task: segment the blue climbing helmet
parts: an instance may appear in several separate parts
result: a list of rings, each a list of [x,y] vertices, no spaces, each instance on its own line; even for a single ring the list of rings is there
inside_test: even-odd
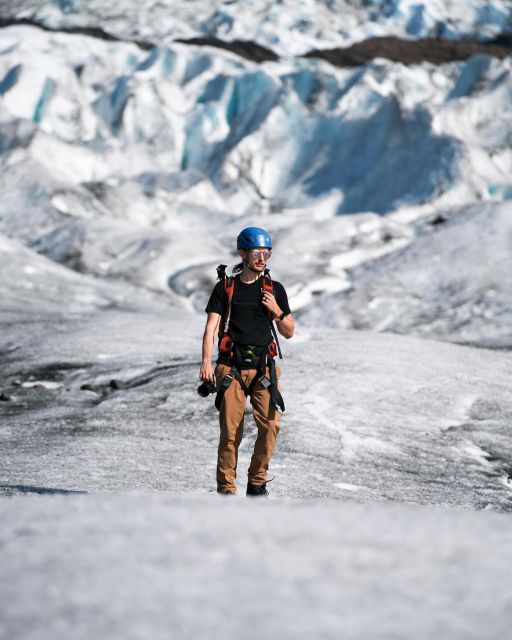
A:
[[[267,231],[259,227],[247,227],[241,231],[237,238],[237,250],[241,249],[248,250],[252,248],[261,247],[272,249],[272,242],[270,236]]]

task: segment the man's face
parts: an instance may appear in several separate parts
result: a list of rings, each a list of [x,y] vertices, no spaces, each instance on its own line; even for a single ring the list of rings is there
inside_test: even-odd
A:
[[[258,271],[263,271],[265,267],[266,263],[269,258],[271,254],[270,250],[264,247],[259,247],[248,250],[240,250],[240,254],[243,259],[248,262],[250,267]]]

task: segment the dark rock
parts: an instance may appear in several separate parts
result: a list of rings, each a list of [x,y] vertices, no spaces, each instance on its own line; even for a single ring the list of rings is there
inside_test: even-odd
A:
[[[505,34],[501,34],[495,38],[492,42],[493,44],[501,46],[507,46],[511,48],[512,48],[512,33],[503,33]]]
[[[82,390],[94,391],[93,386],[89,383],[84,383],[86,384],[82,384],[80,388]]]
[[[6,401],[6,402],[11,400],[11,396],[5,393],[1,393],[0,396],[0,401]]]
[[[254,62],[260,63],[266,61],[276,61],[280,58],[275,52],[257,43],[250,41],[236,40],[230,41],[226,41],[213,37],[195,37],[188,39],[177,39],[176,42],[202,46],[209,46],[224,49],[229,51]]]
[[[440,38],[435,38],[416,40],[406,40],[391,36],[385,37],[373,38],[353,45],[347,48],[337,48],[311,51],[305,54],[305,58],[321,58],[338,67],[350,67],[361,66],[376,58],[383,58],[408,65],[430,62],[436,64],[465,60],[476,54],[485,54],[500,58],[506,57],[512,53],[512,45],[510,41],[502,38],[496,41],[487,42],[475,40],[451,40]]]
[[[446,222],[446,217],[444,217],[444,216],[440,214],[436,216],[430,221],[430,224],[433,226],[437,226]]]
[[[117,390],[124,389],[125,387],[125,383],[122,381],[114,379],[113,378],[110,382],[110,387],[113,389]]]
[[[107,32],[100,27],[88,26],[71,26],[67,27],[63,26],[56,28],[52,27],[32,18],[26,17],[18,17],[4,18],[0,17],[0,28],[16,25],[28,25],[36,27],[46,31],[73,34],[79,34],[88,36],[111,42],[131,42],[144,50],[149,50],[156,46],[152,42],[144,40],[134,40],[121,38]]]

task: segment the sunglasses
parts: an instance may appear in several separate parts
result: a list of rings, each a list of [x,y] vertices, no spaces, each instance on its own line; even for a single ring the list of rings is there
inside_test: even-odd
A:
[[[253,258],[257,258],[262,257],[265,261],[269,259],[271,255],[271,251],[267,250],[254,249],[250,249],[248,252]]]

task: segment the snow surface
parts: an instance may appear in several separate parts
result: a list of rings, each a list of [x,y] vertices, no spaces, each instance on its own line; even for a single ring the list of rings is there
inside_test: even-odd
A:
[[[255,429],[249,414],[239,462],[239,496],[226,500],[213,493],[218,426],[213,401],[196,395],[201,317],[132,289],[129,310],[119,292],[130,293],[128,283],[110,283],[75,274],[94,291],[111,290],[108,310],[96,299],[79,313],[65,309],[71,286],[65,268],[58,266],[32,290],[33,314],[9,292],[19,288],[18,278],[2,278],[1,297],[9,301],[0,334],[2,395],[11,399],[0,403],[0,546],[0,637],[19,640],[104,637],[124,639],[212,637],[221,629],[223,636],[325,638],[409,637],[459,639],[507,636],[510,610],[510,513],[512,502],[512,452],[510,439],[512,364],[509,354],[402,336],[333,330],[310,336],[302,329],[284,348],[282,388],[288,406],[272,465],[271,501],[261,503],[245,498],[243,490]],[[37,278],[48,259],[26,251],[24,278]],[[52,306],[52,317],[41,316],[51,291],[61,292],[62,307]],[[2,270],[19,247],[6,243]]]
[[[390,251],[383,259],[352,265],[349,261],[350,252],[341,254],[341,265],[335,256],[330,261],[332,267],[354,266],[351,272],[352,286],[347,287],[345,295],[330,292],[300,315],[301,322],[314,326],[323,323],[328,316],[330,326],[406,333],[492,347],[510,347],[512,336],[509,312],[512,295],[512,220],[510,204],[499,205],[478,205],[452,212],[448,218],[418,228],[414,241],[396,251]]]
[[[204,492],[213,488],[217,442],[217,415],[211,397],[205,400],[196,395],[203,316],[121,282],[110,283],[75,274],[84,284],[82,305],[69,292],[81,290],[67,278],[66,268],[56,265],[49,279],[39,280],[45,262],[52,266],[52,261],[34,254],[39,273],[24,275],[32,286],[30,313],[24,297],[16,298],[19,282],[7,277],[2,283],[2,299],[7,301],[1,332],[2,372],[0,391],[11,399],[0,403],[2,415],[0,477],[4,478],[4,493],[19,486],[95,491],[149,488],[177,492]],[[287,408],[272,471],[277,476],[272,493],[279,496],[394,501],[503,510],[511,509],[512,450],[510,436],[512,365],[510,354],[405,336],[326,329],[312,332],[300,324],[295,338],[282,344],[285,357],[281,382]],[[250,419],[239,456],[242,489],[255,429]],[[358,491],[346,490],[344,482],[359,487]]]
[[[0,565],[2,588],[0,636],[30,640],[102,637],[123,640],[182,638],[238,638],[357,639],[370,638],[468,640],[509,637],[512,552],[509,515],[396,505],[354,504],[300,501],[242,502],[210,498],[178,498],[160,493],[125,493],[93,496],[41,496],[30,499],[17,497],[0,503],[2,522],[0,537],[5,558]]]

